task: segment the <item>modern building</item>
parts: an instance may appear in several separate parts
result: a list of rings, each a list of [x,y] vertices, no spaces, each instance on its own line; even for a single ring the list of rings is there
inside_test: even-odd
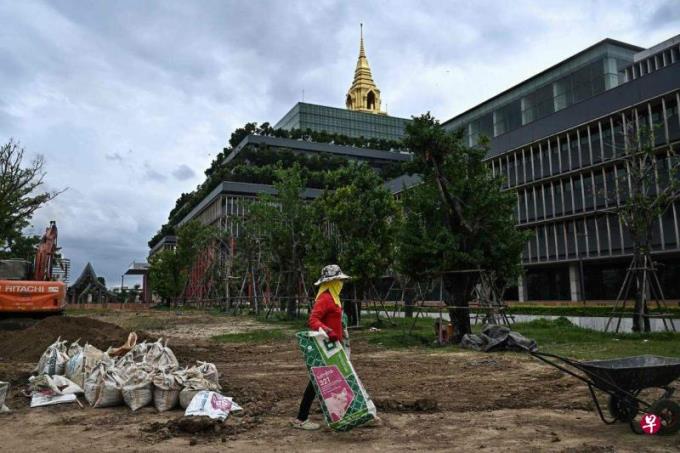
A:
[[[494,173],[504,175],[506,189],[517,194],[516,217],[518,227],[532,233],[521,257],[527,273],[520,281],[518,294],[519,300],[550,300],[615,299],[631,257],[633,243],[618,218],[605,210],[620,202],[618,182],[625,180],[626,169],[621,160],[628,126],[659,126],[654,138],[659,151],[659,171],[664,171],[670,151],[680,152],[680,35],[647,49],[609,39],[600,42],[445,122],[444,127],[453,130],[462,130],[470,146],[476,144],[482,134],[490,138],[490,149],[486,158]],[[680,277],[680,206],[676,203],[660,219],[653,233],[653,255],[661,264],[661,278],[666,298],[680,298],[680,287],[675,283]]]
[[[360,42],[360,50],[353,81],[346,95],[345,103],[346,109],[306,103],[298,103],[275,124],[274,129],[298,129],[339,134],[351,137],[359,137],[399,141],[403,138],[405,126],[411,120],[389,116],[381,108],[381,93],[374,81],[365,51],[362,28]]]
[[[411,120],[380,114],[369,113],[301,102],[298,103],[275,124],[274,128],[287,130],[296,129],[309,130],[345,135],[351,137],[359,137],[389,140],[401,140],[405,132],[405,126]]]

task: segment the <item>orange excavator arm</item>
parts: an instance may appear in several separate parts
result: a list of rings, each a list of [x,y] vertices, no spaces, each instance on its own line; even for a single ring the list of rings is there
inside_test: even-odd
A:
[[[34,281],[50,281],[52,278],[52,272],[53,258],[57,251],[57,242],[58,232],[55,221],[51,221],[45,232],[37,249],[34,268]]]

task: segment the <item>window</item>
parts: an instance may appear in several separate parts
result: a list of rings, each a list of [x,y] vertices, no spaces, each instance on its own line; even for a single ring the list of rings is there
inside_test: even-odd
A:
[[[543,187],[542,185],[537,188],[535,192],[536,200],[536,204],[537,210],[536,215],[537,219],[543,219],[544,217],[544,192]]]
[[[614,157],[613,142],[613,136],[611,124],[611,120],[606,120],[601,123],[602,131],[602,141],[604,158],[605,160],[610,159]]]
[[[621,252],[621,231],[619,222],[617,216],[608,216],[608,223],[610,228],[611,248],[612,252]]]
[[[666,107],[666,122],[668,129],[669,137],[671,141],[674,141],[680,139],[680,118],[678,112],[677,97],[675,97],[666,99],[665,103]]]
[[[554,215],[553,206],[553,202],[552,183],[549,185],[545,185],[543,189],[544,190],[545,206],[546,204],[545,213],[545,217],[553,217]]]
[[[577,248],[577,252],[578,256],[586,256],[586,240],[585,223],[581,220],[575,221],[575,231]]]
[[[663,113],[662,105],[660,102],[656,104],[651,106],[651,127],[654,133],[654,140],[655,146],[659,146],[665,143],[665,131]]]
[[[601,216],[596,219],[597,225],[597,230],[599,242],[599,252],[601,255],[610,254],[609,246],[607,225],[607,221],[605,216]]]
[[[598,169],[594,173],[594,186],[595,208],[601,208],[605,207],[605,195],[604,179],[602,171]]]
[[[578,138],[576,133],[570,133],[569,138],[570,151],[569,151],[571,162],[571,170],[582,167],[585,164],[581,162],[581,158],[579,148]]]
[[[590,145],[587,128],[579,131],[579,140],[581,159],[581,166],[584,167],[591,165],[591,158]]]
[[[583,210],[583,192],[582,177],[578,176],[572,179],[573,183],[574,212],[578,212]]]
[[[587,251],[587,255],[595,255],[597,252],[597,233],[595,219],[592,217],[588,217],[586,220],[586,231]]]
[[[564,207],[563,207],[565,215],[571,214],[573,211],[572,188],[571,180],[563,180],[562,183],[564,195]]]
[[[584,208],[586,211],[594,209],[594,189],[592,175],[589,171],[589,173],[583,175],[583,192],[585,200],[585,204]]]
[[[590,137],[590,142],[591,152],[593,163],[601,162],[602,158],[602,153],[601,148],[599,128],[598,124],[594,124],[589,127]]]
[[[664,212],[662,216],[663,238],[665,246],[670,247],[675,246],[676,239],[675,232],[675,228],[673,212],[672,206]]]
[[[566,222],[566,231],[567,237],[566,241],[567,245],[567,256],[571,258],[576,256],[576,239],[574,234],[575,230],[574,221]]]
[[[548,258],[552,260],[556,259],[556,244],[555,229],[554,225],[546,226],[547,242]]]
[[[518,128],[522,125],[522,119],[521,102],[520,99],[513,101],[506,105],[501,107],[493,113],[494,123],[494,131],[496,136]]]
[[[560,155],[558,147],[558,143],[556,139],[550,142],[551,163],[552,171],[552,175],[560,173]]]
[[[554,112],[553,93],[552,85],[546,85],[535,90],[521,99],[522,119],[522,125],[524,125],[546,116]]]
[[[543,177],[547,177],[551,174],[550,155],[550,151],[548,147],[547,143],[543,143],[541,148],[541,152],[542,172]]]
[[[555,216],[559,216],[563,215],[562,186],[562,182],[558,181],[553,184],[555,207],[554,205]]]
[[[559,146],[561,165],[561,171],[563,172],[571,170],[572,168],[570,164],[570,160],[569,156],[570,152],[566,135],[559,140]]]
[[[562,223],[558,223],[556,226],[556,232],[557,250],[558,258],[561,259],[565,258],[565,243],[564,239],[565,225]]]

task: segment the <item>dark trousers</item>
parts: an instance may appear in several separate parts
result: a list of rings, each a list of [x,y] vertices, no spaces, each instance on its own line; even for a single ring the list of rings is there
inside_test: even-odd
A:
[[[307,386],[300,404],[299,412],[297,418],[298,420],[305,421],[308,419],[311,405],[316,395],[316,392],[310,380]]]

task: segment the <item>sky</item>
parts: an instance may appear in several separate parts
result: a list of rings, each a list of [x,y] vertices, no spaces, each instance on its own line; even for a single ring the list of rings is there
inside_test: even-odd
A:
[[[200,185],[210,161],[225,147],[231,131],[249,121],[275,123],[299,100],[342,108],[358,56],[360,22],[364,24],[365,47],[375,82],[381,90],[382,104],[392,116],[408,117],[430,111],[442,122],[606,37],[648,47],[680,33],[680,8],[677,0],[613,1],[350,1],[346,0],[274,1],[72,1],[0,0],[0,141],[19,140],[29,157],[41,154],[46,158],[46,189],[65,191],[35,214],[29,233],[41,233],[50,220],[57,220],[62,254],[72,260],[72,282],[89,260],[109,286],[120,285],[120,276],[133,260],[144,261],[148,252],[147,242],[165,221],[178,196]]]

